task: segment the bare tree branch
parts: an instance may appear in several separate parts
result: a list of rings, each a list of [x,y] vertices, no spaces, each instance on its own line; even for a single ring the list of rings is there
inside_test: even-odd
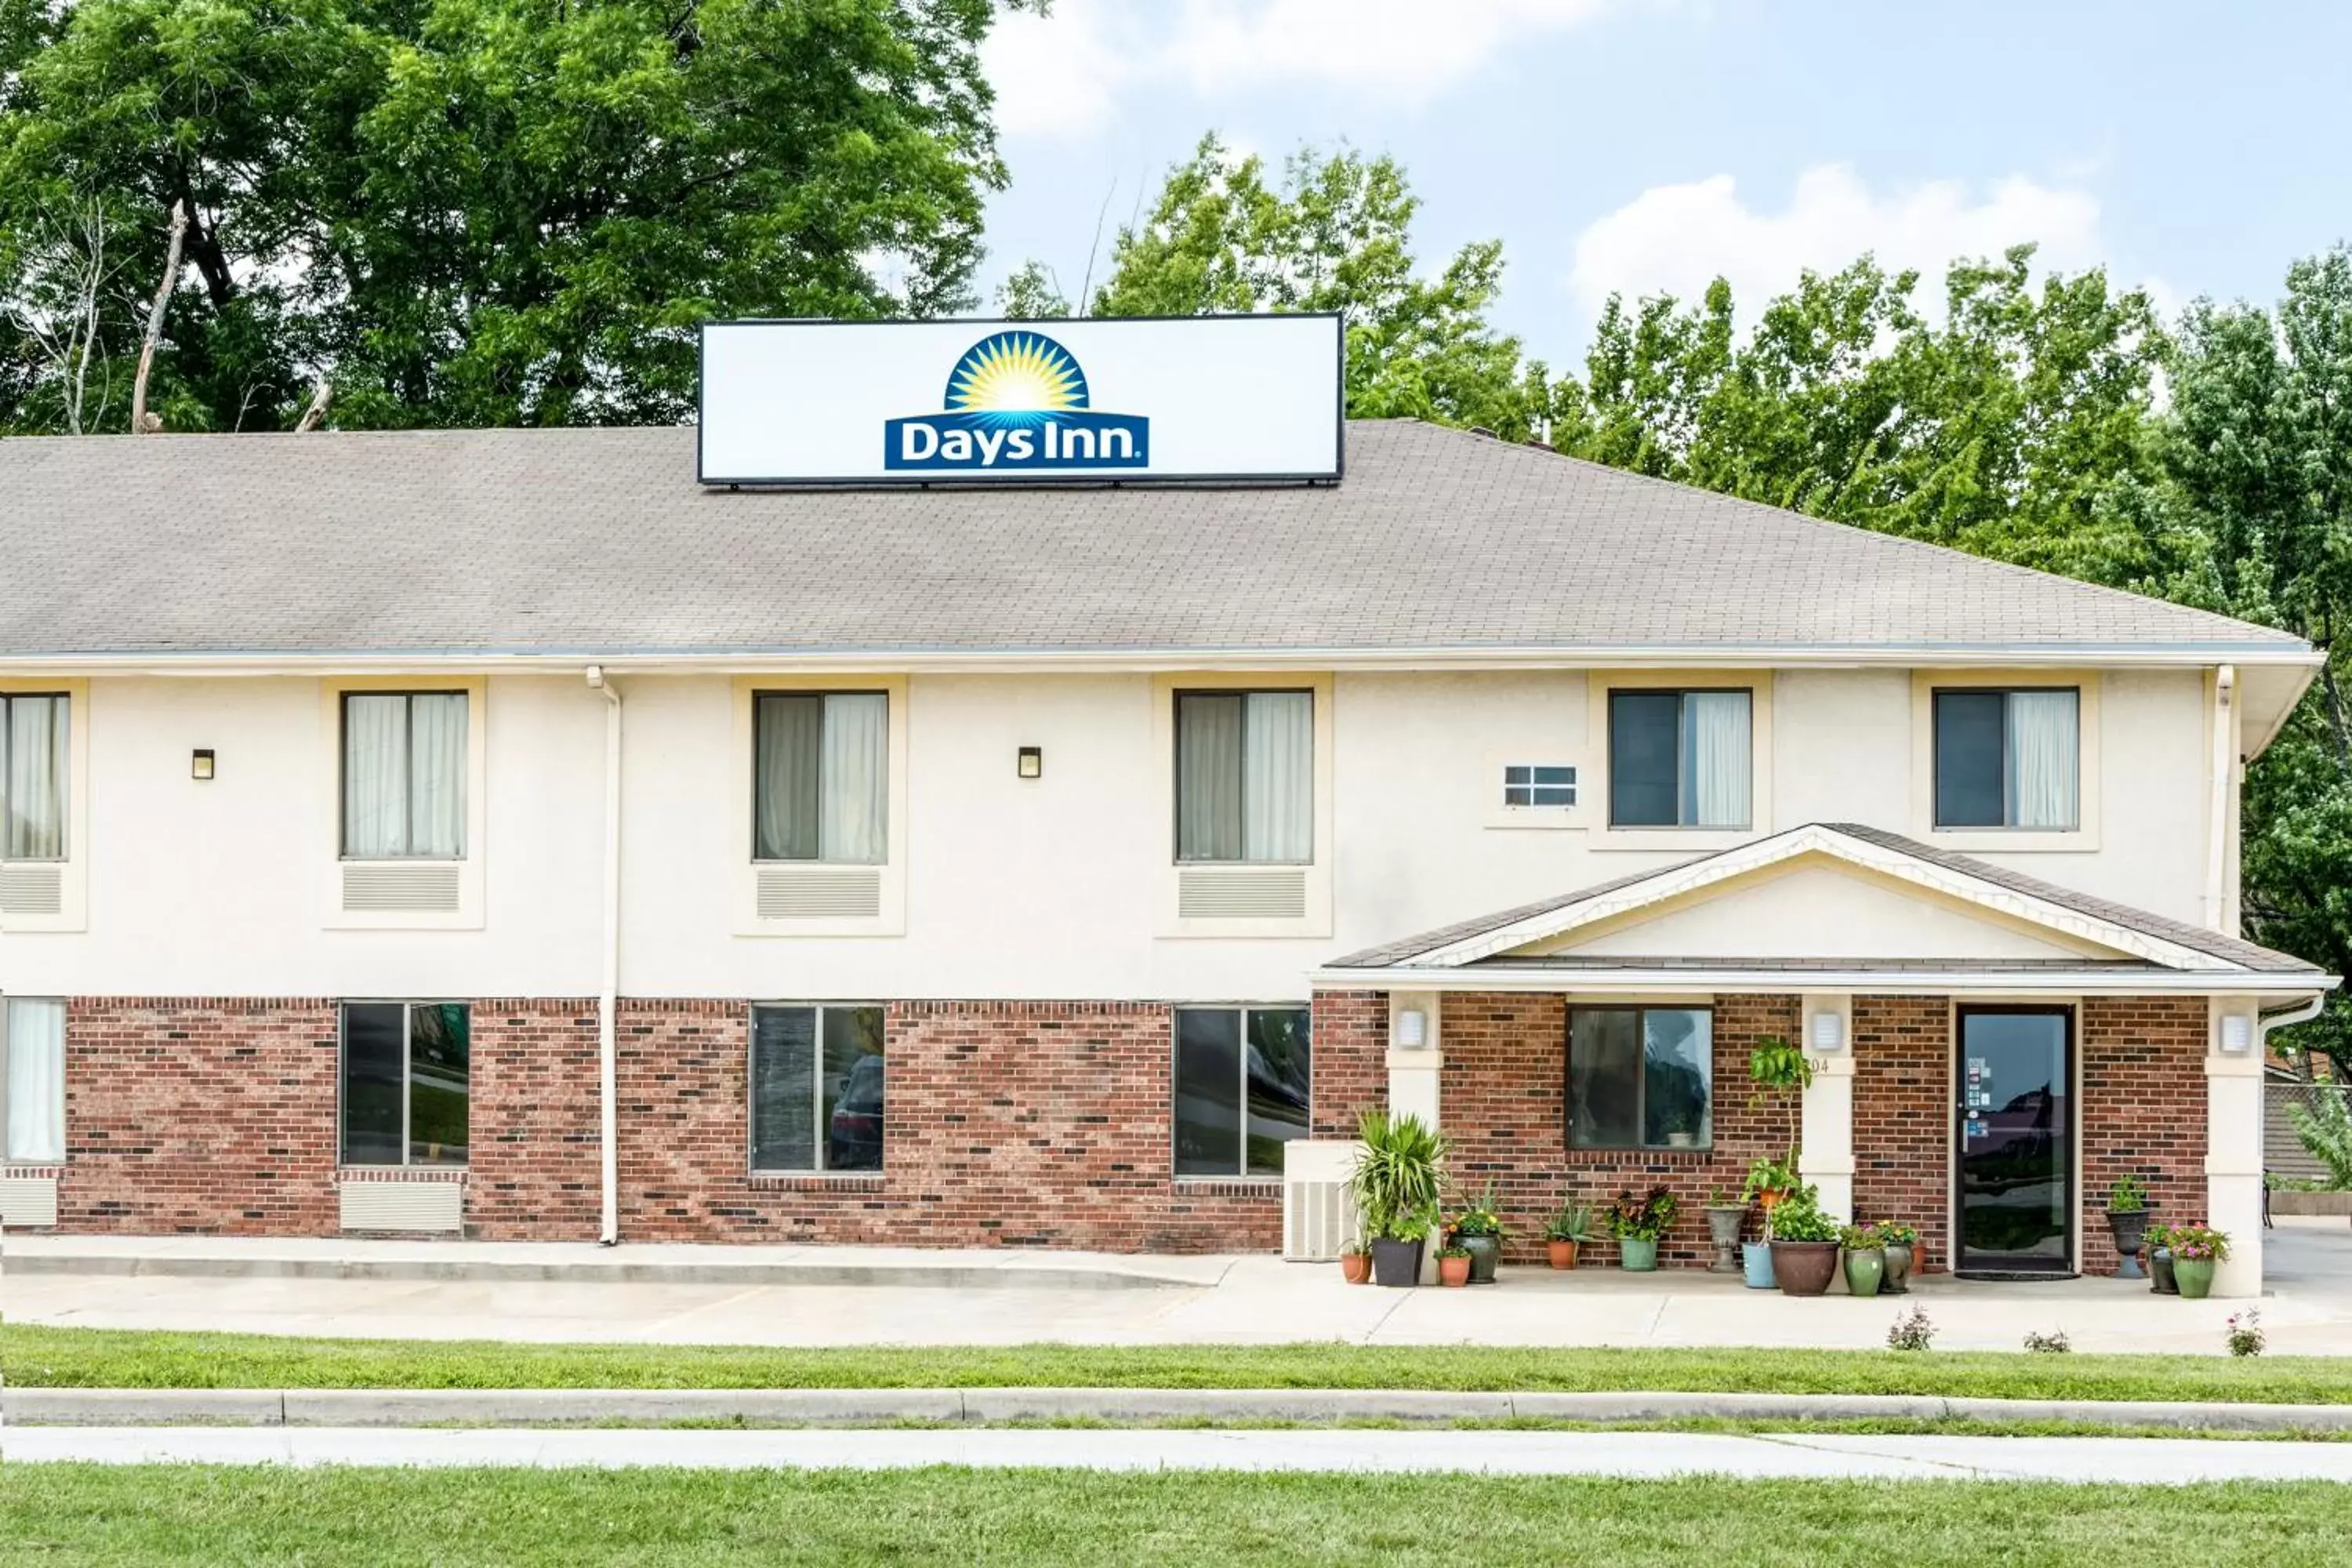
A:
[[[147,392],[153,356],[159,342],[169,300],[176,286],[180,273],[184,238],[190,216],[185,200],[174,204],[171,218],[165,267],[149,310],[132,393],[131,425],[134,434],[161,429],[161,419],[150,416],[146,407]]]
[[[106,231],[103,206],[96,199],[76,207],[70,223],[41,226],[27,251],[28,300],[20,300],[10,311],[22,331],[55,370],[66,426],[75,436],[85,432],[89,380],[94,356],[98,355],[106,281],[110,270],[105,256]]]
[[[317,428],[325,415],[332,395],[332,384],[329,374],[322,371],[316,379],[312,396],[309,405],[297,425],[296,433],[306,433]]]

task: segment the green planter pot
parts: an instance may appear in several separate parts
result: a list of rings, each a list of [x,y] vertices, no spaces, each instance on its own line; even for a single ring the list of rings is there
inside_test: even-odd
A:
[[[1844,1251],[1843,1268],[1850,1292],[1854,1297],[1873,1297],[1878,1295],[1885,1269],[1885,1258],[1882,1248],[1863,1248]]]
[[[1496,1283],[1496,1270],[1501,1256],[1501,1238],[1491,1236],[1456,1236],[1455,1242],[1469,1253],[1471,1265],[1469,1281],[1471,1285],[1490,1285]]]
[[[1913,1247],[1910,1244],[1889,1245],[1884,1249],[1885,1271],[1882,1288],[1883,1293],[1893,1295],[1907,1294],[1907,1279],[1914,1258]]]
[[[2176,1258],[2172,1261],[2171,1268],[2179,1296],[2186,1300],[2201,1300],[2209,1297],[2216,1267],[2213,1259],[2191,1259]]]
[[[1622,1267],[1628,1271],[1654,1271],[1657,1268],[1658,1239],[1626,1237],[1619,1239]]]
[[[2169,1249],[2165,1247],[2149,1248],[2148,1270],[2151,1280],[2151,1293],[2163,1294],[2178,1294],[2173,1260]]]

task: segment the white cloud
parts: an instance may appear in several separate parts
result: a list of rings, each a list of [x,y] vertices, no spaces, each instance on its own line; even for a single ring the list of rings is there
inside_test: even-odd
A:
[[[1585,227],[1577,238],[1569,285],[1588,321],[1613,290],[1629,298],[1664,292],[1695,301],[1716,276],[1728,279],[1743,321],[1751,324],[1762,301],[1794,286],[1801,270],[1832,271],[1869,250],[1890,270],[1913,266],[1923,275],[1914,301],[1932,312],[1940,307],[1943,270],[1955,257],[1991,257],[2021,241],[2038,242],[2037,265],[2069,272],[2108,260],[2098,201],[2084,190],[2047,185],[2025,175],[2011,175],[1979,191],[1958,182],[1937,181],[1874,193],[1845,164],[1810,168],[1800,177],[1786,206],[1774,213],[1747,204],[1730,175],[1652,188]]]
[[[999,99],[998,124],[1009,135],[1069,134],[1092,129],[1107,119],[1119,93],[1132,87],[1174,80],[1206,99],[1287,82],[1341,87],[1391,102],[1421,104],[1465,79],[1514,45],[1584,23],[1617,0],[1057,0],[1048,16],[1016,13],[1002,17],[983,49],[983,63]]]

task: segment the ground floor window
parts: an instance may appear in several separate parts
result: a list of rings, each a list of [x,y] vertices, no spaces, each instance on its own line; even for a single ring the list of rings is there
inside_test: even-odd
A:
[[[1578,1007],[1570,1011],[1567,1068],[1568,1141],[1576,1148],[1704,1148],[1711,1145],[1712,1011],[1703,1008]]]
[[[470,1078],[470,1008],[461,1002],[372,1002],[345,1004],[342,1012],[341,1158],[344,1165],[463,1167],[468,1159]]]
[[[751,1162],[754,1172],[799,1173],[879,1171],[884,1162],[885,1012],[876,1005],[761,1005],[752,1010],[750,1079]]]
[[[1308,1132],[1310,1080],[1309,1011],[1303,1007],[1185,1007],[1176,1012],[1173,1117],[1177,1175],[1242,1177],[1280,1176],[1284,1143]]]
[[[66,1007],[62,999],[6,998],[0,1033],[0,1156],[13,1162],[58,1163],[65,1156],[64,1051]]]

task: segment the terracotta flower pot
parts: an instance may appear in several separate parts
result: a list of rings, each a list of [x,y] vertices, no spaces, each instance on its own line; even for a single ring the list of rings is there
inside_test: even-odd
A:
[[[1573,1269],[1577,1263],[1579,1243],[1575,1240],[1552,1239],[1548,1242],[1548,1254],[1549,1265],[1553,1269]]]
[[[1439,1261],[1439,1283],[1444,1287],[1466,1287],[1470,1281],[1472,1260],[1468,1256],[1456,1257],[1440,1257]]]
[[[1349,1284],[1364,1284],[1369,1282],[1370,1276],[1370,1258],[1369,1253],[1354,1252],[1343,1252],[1339,1259],[1344,1279]]]

